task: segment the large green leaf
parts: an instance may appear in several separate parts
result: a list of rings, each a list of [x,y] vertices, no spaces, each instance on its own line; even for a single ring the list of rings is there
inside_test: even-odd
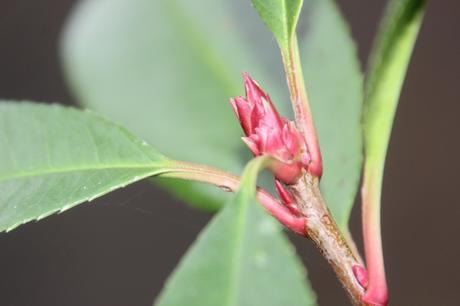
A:
[[[208,164],[239,173],[243,165],[241,134],[241,130],[228,103],[229,97],[242,94],[241,71],[249,71],[257,77],[258,70],[246,56],[245,45],[236,29],[238,21],[228,7],[231,2],[223,0],[157,0],[89,0],[81,2],[74,12],[65,32],[63,43],[63,55],[66,71],[74,92],[83,104],[120,122],[155,146],[162,152],[174,158]],[[201,206],[216,207],[222,203],[222,193],[193,183],[175,182],[173,188],[185,199]]]
[[[63,211],[85,201],[89,201],[111,191],[146,177],[160,173],[166,169],[170,162],[163,156],[121,127],[91,113],[55,105],[48,105],[25,103],[1,102],[0,107],[0,231],[9,230],[28,221],[41,219],[55,212]]]
[[[258,12],[261,18],[271,31],[284,53],[288,49],[296,29],[297,23],[302,6],[302,0],[252,0],[253,5]]]
[[[300,51],[306,85],[318,134],[323,157],[324,171],[321,186],[328,205],[339,226],[344,232],[348,232],[348,220],[358,187],[361,169],[362,155],[361,112],[363,97],[363,79],[357,54],[357,50],[349,29],[338,8],[332,0],[307,0],[304,5],[306,14],[301,16],[305,18],[301,24],[303,34],[299,37]]]
[[[179,264],[166,284],[155,305],[160,306],[252,306],[256,305],[273,306],[298,305],[315,305],[315,295],[305,281],[306,273],[297,257],[292,246],[284,236],[279,225],[255,201],[255,186],[257,175],[264,160],[256,159],[248,165],[243,176],[241,187],[235,198],[218,213],[203,231]]]

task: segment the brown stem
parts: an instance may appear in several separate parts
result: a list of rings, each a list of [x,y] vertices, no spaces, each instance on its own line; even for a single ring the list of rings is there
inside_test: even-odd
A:
[[[319,179],[307,173],[295,184],[288,186],[301,212],[307,219],[308,236],[315,244],[329,263],[348,294],[354,306],[363,306],[368,305],[361,300],[365,292],[364,288],[359,284],[353,272],[352,267],[356,265],[360,265],[359,256],[354,254],[353,250],[348,244],[346,240],[339,230],[324,201],[319,188]]]

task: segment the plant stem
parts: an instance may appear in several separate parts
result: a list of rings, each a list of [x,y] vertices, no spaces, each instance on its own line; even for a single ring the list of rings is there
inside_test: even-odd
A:
[[[306,217],[308,224],[308,237],[314,242],[333,269],[337,277],[347,292],[354,306],[359,306],[372,305],[363,302],[362,298],[365,293],[364,289],[357,280],[353,272],[353,266],[361,265],[359,257],[349,245],[337,226],[326,205],[319,189],[319,178],[307,172],[296,184],[287,185],[294,198],[302,215]]]
[[[319,187],[319,180],[323,172],[322,158],[318,139],[309,103],[302,70],[297,39],[295,34],[287,51],[282,51],[282,55],[291,99],[296,119],[296,124],[305,139],[311,160],[306,173],[297,183],[288,186],[294,197],[297,205],[308,223],[308,235],[314,242],[331,265],[354,305],[359,306],[369,305],[362,300],[365,293],[364,288],[360,285],[353,271],[353,266],[362,266],[362,261],[353,242],[348,244],[349,237],[345,238],[338,228],[323,199]]]
[[[322,160],[320,148],[314,124],[306,90],[304,80],[300,59],[297,40],[296,36],[294,34],[290,47],[287,52],[282,52],[282,56],[286,74],[291,100],[295,114],[296,124],[302,134],[303,135],[307,145],[311,160],[308,170],[311,173],[316,176],[321,177],[322,173]]]

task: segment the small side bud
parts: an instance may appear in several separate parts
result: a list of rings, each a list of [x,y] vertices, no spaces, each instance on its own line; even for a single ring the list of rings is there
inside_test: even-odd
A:
[[[354,265],[352,268],[353,273],[356,279],[361,286],[365,289],[367,288],[368,284],[368,275],[367,271],[363,266],[359,265]]]
[[[280,198],[282,203],[288,208],[293,215],[297,216],[301,216],[301,214],[295,202],[293,197],[290,193],[283,185],[280,181],[276,180],[275,181],[275,188]]]

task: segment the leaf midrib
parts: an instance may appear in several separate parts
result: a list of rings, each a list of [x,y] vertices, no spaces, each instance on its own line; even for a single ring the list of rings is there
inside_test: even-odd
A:
[[[236,216],[236,222],[238,226],[236,227],[235,234],[233,253],[234,253],[232,267],[233,265],[233,273],[231,273],[230,280],[231,286],[228,295],[227,306],[234,306],[238,300],[238,290],[239,276],[241,273],[241,261],[240,259],[243,252],[243,240],[245,231],[244,229],[246,225],[245,218],[247,216],[248,206],[249,203],[247,203],[248,199],[244,199],[247,201],[240,201],[236,204],[240,206],[235,209],[238,209]]]
[[[285,32],[285,40],[286,46],[288,46],[290,42],[289,28],[288,15],[286,5],[286,0],[283,0],[282,2],[282,6],[283,10],[282,14],[284,18],[284,24],[286,25]]]
[[[78,167],[54,168],[41,169],[25,172],[12,172],[10,176],[10,174],[0,176],[0,182],[22,178],[35,177],[35,176],[59,174],[75,172],[80,172],[96,170],[114,170],[135,169],[156,170],[158,167],[158,165],[154,163],[151,164],[123,164],[105,165],[101,165]]]

